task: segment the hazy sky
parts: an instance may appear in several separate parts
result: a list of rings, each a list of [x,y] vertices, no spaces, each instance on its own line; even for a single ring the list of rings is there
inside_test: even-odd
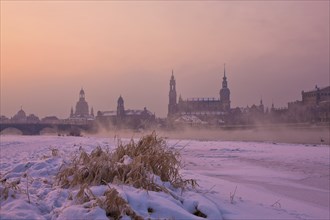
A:
[[[33,113],[41,117],[48,115],[56,115],[61,118],[68,118],[71,106],[75,107],[80,89],[84,87],[89,107],[93,106],[95,112],[99,110],[115,110],[119,95],[123,96],[126,109],[142,109],[146,107],[160,117],[167,115],[169,80],[173,68],[177,84],[177,91],[183,98],[202,97],[218,97],[223,75],[223,62],[226,67],[232,107],[252,105],[259,102],[262,96],[265,106],[270,106],[273,99],[275,107],[285,107],[289,101],[301,99],[301,91],[313,89],[315,85],[324,86],[329,85],[329,1],[206,1],[151,2],[75,1],[1,1],[1,115],[12,116],[22,107],[27,114]]]

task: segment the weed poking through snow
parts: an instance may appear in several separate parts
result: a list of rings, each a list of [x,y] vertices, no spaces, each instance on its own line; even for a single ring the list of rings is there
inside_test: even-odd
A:
[[[231,204],[234,204],[234,200],[237,188],[237,186],[236,186],[234,191],[232,194],[230,191],[230,200]]]

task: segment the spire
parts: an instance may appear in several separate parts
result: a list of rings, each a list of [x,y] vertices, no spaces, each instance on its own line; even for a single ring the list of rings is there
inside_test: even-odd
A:
[[[179,96],[179,102],[182,102],[183,100],[181,94]]]
[[[173,115],[176,111],[177,99],[176,88],[176,84],[174,76],[174,72],[172,68],[172,73],[169,85],[170,86],[169,93],[169,97],[168,112],[168,116],[169,116]]]
[[[222,84],[222,88],[227,88],[227,80],[226,75],[225,62],[224,64],[224,75]]]
[[[176,82],[175,84],[174,72],[172,68],[172,73],[170,81],[170,91],[171,91],[175,90],[175,86]]]
[[[220,97],[220,101],[222,110],[227,112],[228,111],[230,110],[230,91],[228,87],[228,84],[226,76],[225,62],[224,64],[224,74],[222,82],[222,88],[221,88],[219,93]]]
[[[224,62],[224,78],[226,78],[226,77],[225,64]]]
[[[171,79],[172,81],[176,80],[174,78],[174,72],[172,68],[172,72]]]

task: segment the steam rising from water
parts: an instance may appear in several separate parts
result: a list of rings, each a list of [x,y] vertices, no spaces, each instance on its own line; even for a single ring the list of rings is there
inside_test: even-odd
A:
[[[162,137],[174,139],[187,139],[209,141],[207,140],[226,141],[254,141],[259,142],[261,141],[279,143],[288,143],[311,144],[323,144],[330,145],[330,127],[319,127],[297,128],[291,128],[283,126],[281,127],[273,127],[269,128],[265,127],[260,127],[245,129],[236,129],[232,130],[220,129],[209,129],[187,128],[179,129],[171,131],[168,131],[160,129],[156,130],[157,134]],[[138,138],[151,132],[150,130],[132,131],[134,130],[108,130],[102,129],[95,135],[103,137],[124,138]]]

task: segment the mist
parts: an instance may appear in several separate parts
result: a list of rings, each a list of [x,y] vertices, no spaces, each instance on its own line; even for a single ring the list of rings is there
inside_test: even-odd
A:
[[[286,143],[312,145],[320,144],[329,145],[330,143],[330,139],[329,135],[330,131],[330,127],[325,127],[301,126],[297,125],[293,126],[279,125],[269,126],[257,126],[242,128],[206,128],[190,127],[188,126],[177,128],[173,130],[157,128],[153,129],[142,129],[138,130],[134,129],[117,129],[114,127],[106,129],[100,125],[99,126],[96,133],[82,133],[83,136],[90,136],[114,138],[119,140],[121,139],[140,138],[155,131],[158,136],[166,139],[187,140],[212,141],[232,141],[255,142],[269,142],[275,144]]]

